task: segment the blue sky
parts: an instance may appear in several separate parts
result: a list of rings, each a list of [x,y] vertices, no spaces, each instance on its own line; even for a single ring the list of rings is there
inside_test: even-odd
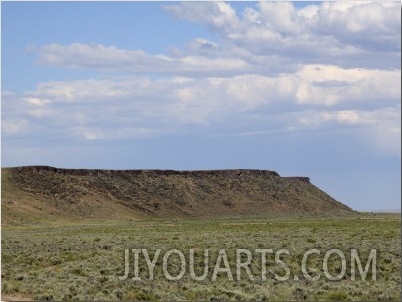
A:
[[[37,165],[77,168],[138,169],[219,169],[246,168],[275,170],[283,176],[304,175],[311,177],[312,182],[337,199],[357,210],[400,210],[401,194],[401,67],[401,27],[400,2],[343,2],[102,2],[2,2],[2,166]]]

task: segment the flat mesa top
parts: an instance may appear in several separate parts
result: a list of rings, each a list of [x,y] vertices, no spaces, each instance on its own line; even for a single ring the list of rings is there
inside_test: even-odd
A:
[[[247,175],[275,176],[287,179],[293,179],[306,182],[310,182],[309,177],[300,176],[282,177],[276,171],[255,169],[228,169],[206,170],[173,170],[151,169],[124,169],[120,170],[102,169],[75,169],[59,168],[48,166],[27,166],[4,168],[5,169],[11,169],[18,172],[44,173],[55,173],[67,175],[95,175],[126,174],[137,175],[141,174],[152,175],[163,175],[204,176],[234,176],[239,177]]]

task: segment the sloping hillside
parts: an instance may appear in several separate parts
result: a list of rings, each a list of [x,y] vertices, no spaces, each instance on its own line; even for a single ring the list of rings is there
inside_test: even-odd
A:
[[[310,183],[308,177],[281,177],[275,171],[259,170],[220,170],[198,171],[146,170],[103,170],[61,169],[44,166],[2,168],[2,223],[28,220],[93,218],[102,219],[131,219],[147,217],[254,217],[284,215],[308,215],[339,214],[353,212],[350,208],[332,198],[327,194]]]

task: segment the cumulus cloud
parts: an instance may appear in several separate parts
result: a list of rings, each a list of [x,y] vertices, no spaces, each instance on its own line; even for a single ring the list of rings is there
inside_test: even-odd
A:
[[[401,20],[399,3],[393,2],[324,2],[320,5],[312,5],[298,9],[290,2],[270,2],[262,1],[255,7],[247,7],[239,17],[224,3],[210,3],[206,6],[201,3],[179,3],[170,5],[165,8],[181,18],[200,23],[212,29],[219,34],[224,43],[232,46],[225,51],[238,48],[247,50],[248,58],[254,59],[263,56],[269,56],[273,54],[283,57],[292,59],[290,63],[296,63],[301,56],[305,62],[314,63],[330,63],[335,61],[345,67],[372,66],[383,68],[399,68],[398,59],[400,55],[400,26]],[[380,60],[382,65],[376,65],[374,60],[381,52],[393,57],[389,61]],[[343,60],[336,60],[340,55]]]
[[[251,5],[240,12],[236,12],[229,3],[219,2],[182,2],[163,6],[165,10],[174,15],[203,25],[219,36],[219,41],[210,41],[200,37],[195,37],[184,50],[176,49],[175,53],[154,55],[148,54],[141,50],[122,49],[112,45],[74,43],[69,45],[51,44],[32,48],[38,52],[38,63],[53,66],[145,74],[158,73],[188,76],[228,76],[253,73],[273,75],[284,72],[293,72],[296,66],[303,64],[333,64],[346,68],[400,69],[400,46],[401,42],[400,29],[401,20],[399,4],[394,2],[324,2],[318,5],[297,8],[290,2],[270,2],[262,1],[257,5]]]
[[[28,134],[32,136],[63,136],[83,140],[125,139],[156,136],[164,134],[202,131],[206,135],[255,135],[335,128],[361,129],[361,134],[378,146],[385,144],[395,145],[400,135],[400,20],[400,5],[389,2],[331,2],[297,8],[290,2],[262,2],[252,5],[237,13],[228,2],[180,2],[163,6],[166,11],[176,16],[205,26],[219,37],[213,41],[197,36],[184,48],[170,53],[154,55],[140,50],[122,49],[111,45],[75,43],[69,45],[51,44],[37,47],[38,61],[45,65],[77,69],[94,69],[102,72],[102,77],[82,80],[39,82],[35,90],[20,94],[3,92],[3,133],[9,138],[20,138]],[[399,148],[389,147],[394,153]]]
[[[318,33],[334,36],[339,41],[343,43],[354,44],[358,47],[372,51],[391,51],[400,52],[400,31],[401,25],[400,4],[396,2],[324,2],[317,12],[315,26]]]
[[[211,30],[220,32],[224,32],[228,33],[232,31],[237,28],[239,21],[236,13],[234,9],[228,3],[222,2],[211,2],[183,2],[179,4],[175,5],[166,5],[165,9],[180,18],[183,18],[195,22],[206,24]]]
[[[37,84],[37,89],[20,96],[11,96],[15,102],[7,102],[4,132],[16,136],[35,131],[26,125],[47,125],[52,136],[55,129],[64,135],[86,140],[121,139],[156,136],[166,134],[201,131],[207,135],[215,135],[219,133],[230,135],[252,135],[326,129],[330,127],[349,127],[382,130],[395,139],[400,115],[393,113],[398,111],[399,97],[401,92],[399,84],[400,72],[379,70],[347,69],[329,65],[305,65],[295,73],[270,76],[252,74],[229,77],[213,77],[197,78],[181,77],[155,78],[143,76],[136,76],[56,82],[52,81]],[[359,110],[360,104],[370,104],[371,110]]]

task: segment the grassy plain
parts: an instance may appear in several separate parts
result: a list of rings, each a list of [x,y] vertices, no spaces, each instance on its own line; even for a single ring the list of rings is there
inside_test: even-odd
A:
[[[314,218],[187,220],[97,221],[85,221],[78,223],[45,223],[14,226],[6,225],[2,227],[2,298],[45,300],[221,300],[273,300],[306,300],[401,301],[401,239],[399,215],[383,214],[362,214],[351,217]],[[241,281],[236,281],[235,256],[238,248],[253,249],[273,249],[274,252],[284,248],[289,250],[290,255],[283,255],[283,261],[290,267],[291,277],[286,281],[275,280],[275,273],[282,276],[286,271],[275,263],[274,254],[268,258],[266,282],[261,279],[261,261],[254,253],[250,269],[256,277],[251,282],[243,270]],[[196,250],[196,274],[201,275],[204,264],[202,255],[203,249],[209,249],[209,275],[203,282],[191,279],[187,265],[184,277],[177,281],[168,281],[162,271],[163,252],[172,249],[179,249],[184,253],[188,265],[188,251],[192,248]],[[123,281],[118,278],[124,271],[124,250],[145,247],[151,255],[157,248],[163,251],[156,264],[154,280],[150,282],[147,267],[141,253],[139,262],[141,281],[133,281],[131,277]],[[322,259],[326,251],[334,248],[339,249],[345,254],[347,265],[345,276],[339,281],[329,281],[322,272]],[[355,281],[351,281],[350,262],[350,251],[356,248],[364,268],[370,249],[377,249],[377,280],[372,280],[370,273],[364,282],[358,274]],[[216,281],[210,281],[219,249],[225,249],[235,281],[230,281],[226,273],[219,273]],[[308,281],[302,275],[300,265],[304,253],[313,247],[321,251],[320,256],[310,256],[309,273],[316,275],[321,272],[321,278],[317,281]],[[337,275],[341,268],[341,261],[335,255],[329,263],[329,269],[332,275]],[[169,271],[173,276],[179,272],[179,259],[173,255],[170,259]],[[295,275],[301,278],[295,282]]]

